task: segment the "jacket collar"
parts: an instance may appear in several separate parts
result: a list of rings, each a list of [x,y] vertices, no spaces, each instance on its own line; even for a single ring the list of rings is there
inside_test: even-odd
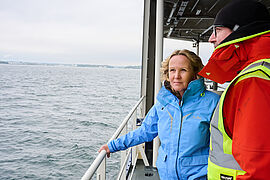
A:
[[[190,98],[194,98],[197,96],[198,96],[205,91],[204,79],[203,78],[199,78],[201,79],[194,80],[190,82],[187,88],[187,89],[183,95],[182,100],[186,100]],[[157,96],[157,100],[164,106],[170,103],[174,103],[173,104],[177,103],[177,107],[179,104],[179,99],[174,95],[167,89],[166,90],[165,86],[162,86],[162,87]]]
[[[270,44],[270,31],[266,31],[261,33],[238,39],[223,43],[217,47],[214,51],[207,64],[199,73],[199,75],[212,80],[219,83],[224,83],[230,81],[235,77],[236,77],[238,73],[251,63],[263,58],[270,58],[270,53],[267,48]]]

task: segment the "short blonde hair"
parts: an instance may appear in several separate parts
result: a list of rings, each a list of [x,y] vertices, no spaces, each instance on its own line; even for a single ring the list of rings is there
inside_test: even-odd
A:
[[[202,63],[201,58],[194,53],[194,52],[184,49],[182,50],[176,50],[167,58],[162,62],[162,66],[160,70],[161,72],[161,79],[162,81],[167,80],[168,82],[169,78],[169,63],[172,57],[176,55],[182,55],[184,56],[190,61],[191,67],[195,74],[197,78],[199,78],[198,74],[204,66]]]

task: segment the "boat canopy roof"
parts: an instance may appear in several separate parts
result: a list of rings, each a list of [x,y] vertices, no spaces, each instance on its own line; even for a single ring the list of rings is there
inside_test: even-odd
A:
[[[211,29],[214,19],[219,10],[233,0],[165,0],[164,3],[164,36],[165,38],[169,38],[183,40],[194,41],[207,42],[212,32]],[[266,6],[270,13],[270,0],[257,0]]]

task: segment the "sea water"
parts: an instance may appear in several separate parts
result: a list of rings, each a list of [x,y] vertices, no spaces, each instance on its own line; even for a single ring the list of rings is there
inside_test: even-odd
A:
[[[59,66],[27,65],[0,65],[0,179],[80,179],[96,157],[98,148],[107,142],[113,134],[121,122],[139,99],[140,93],[140,70],[136,69]],[[119,169],[118,164],[119,153],[114,153],[108,160],[107,179],[115,179]]]

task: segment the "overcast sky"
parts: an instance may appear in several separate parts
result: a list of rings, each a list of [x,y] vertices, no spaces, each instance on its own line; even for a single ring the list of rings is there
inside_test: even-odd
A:
[[[0,33],[0,60],[5,60],[35,62],[60,63],[71,63],[121,65],[141,65],[143,6],[143,0],[0,0],[0,20],[1,24]],[[165,39],[164,57],[167,57],[172,50],[185,48],[196,51],[192,46],[192,43],[188,43]],[[202,53],[202,59],[207,59],[210,54],[208,44],[207,49],[208,53]]]

